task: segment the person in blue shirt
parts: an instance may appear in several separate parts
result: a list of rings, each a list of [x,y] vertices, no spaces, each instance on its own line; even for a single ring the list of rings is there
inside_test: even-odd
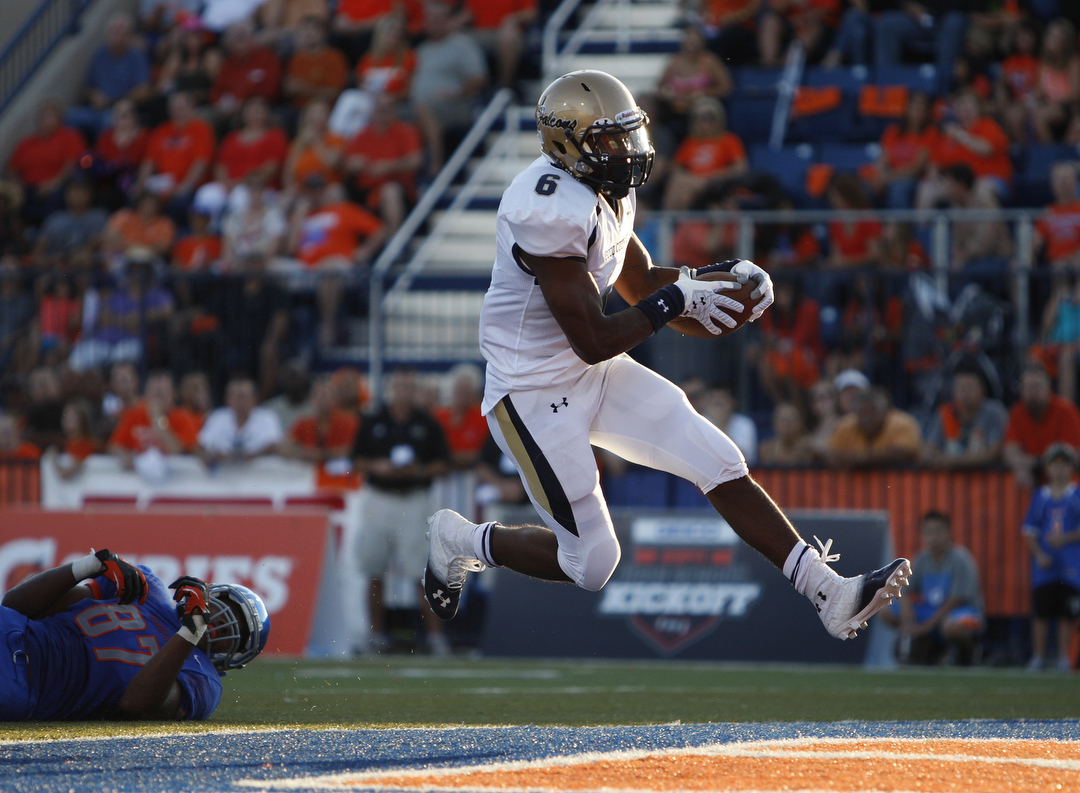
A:
[[[0,605],[0,721],[102,719],[207,719],[215,712],[223,692],[220,678],[226,669],[243,667],[265,647],[271,624],[264,604],[254,592],[237,584],[208,584],[186,575],[166,588],[147,567],[134,567],[106,549],[33,576],[6,592]]]
[[[1053,666],[1062,672],[1073,668],[1068,653],[1075,619],[1080,615],[1080,491],[1072,480],[1078,459],[1077,451],[1070,444],[1060,442],[1052,444],[1044,453],[1042,460],[1047,483],[1034,493],[1022,530],[1032,557],[1033,616],[1032,627],[1032,655],[1028,664],[1028,670],[1037,671],[1047,666],[1047,647],[1051,622],[1055,626],[1058,658]]]
[[[885,619],[899,629],[898,654],[901,661],[929,663],[944,659],[948,663],[967,665],[975,660],[978,638],[984,628],[984,607],[976,562],[968,549],[953,542],[950,516],[938,511],[930,511],[923,516],[920,525],[922,550],[914,562],[908,597],[904,598],[885,613]]]
[[[111,122],[111,109],[121,98],[127,98],[138,104],[151,98],[151,75],[149,58],[135,36],[134,21],[128,14],[117,12],[109,18],[104,33],[104,44],[93,55],[88,65],[85,84],[84,105],[69,107],[65,119],[67,123],[80,129],[92,140]]]

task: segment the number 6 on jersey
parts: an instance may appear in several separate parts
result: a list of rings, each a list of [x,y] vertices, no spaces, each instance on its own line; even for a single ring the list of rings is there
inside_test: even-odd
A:
[[[538,195],[545,196],[550,196],[555,193],[558,187],[558,182],[561,178],[561,175],[549,174],[543,174],[536,184],[535,191]]]

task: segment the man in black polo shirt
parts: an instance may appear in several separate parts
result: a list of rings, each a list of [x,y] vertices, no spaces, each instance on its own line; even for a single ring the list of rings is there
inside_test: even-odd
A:
[[[371,629],[371,647],[375,652],[388,646],[384,623],[383,581],[390,568],[417,584],[417,597],[432,654],[448,655],[449,646],[442,632],[442,624],[430,611],[419,583],[426,567],[428,551],[426,518],[430,513],[430,486],[433,478],[449,471],[449,451],[441,426],[431,415],[415,406],[416,378],[413,372],[399,369],[389,376],[386,386],[386,404],[375,413],[364,417],[353,450],[356,470],[365,475],[367,483],[361,509],[358,545],[359,569],[371,579],[369,602]]]

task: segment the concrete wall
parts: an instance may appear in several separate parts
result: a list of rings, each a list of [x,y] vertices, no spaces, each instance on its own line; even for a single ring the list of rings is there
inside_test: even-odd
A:
[[[5,46],[33,9],[37,7],[41,0],[0,0],[0,50]]]
[[[6,163],[16,143],[33,129],[36,109],[42,99],[50,96],[68,104],[76,99],[83,85],[87,65],[93,53],[101,44],[106,23],[111,14],[120,10],[134,13],[138,0],[97,0],[83,16],[79,33],[61,42],[0,119],[0,163]],[[0,0],[0,7],[5,13],[10,5],[22,5],[22,0]]]

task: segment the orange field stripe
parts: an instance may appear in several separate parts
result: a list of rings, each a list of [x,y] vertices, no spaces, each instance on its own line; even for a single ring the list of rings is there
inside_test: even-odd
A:
[[[1012,793],[1030,790],[1080,791],[1080,743],[1025,740],[980,740],[816,739],[757,741],[648,752],[611,752],[532,761],[424,771],[400,770],[361,774],[355,773],[285,780],[243,780],[238,784],[270,790],[296,788],[342,790],[411,791],[447,791],[577,793],[596,790],[653,793],[673,791],[818,791],[829,793],[916,791],[923,793]]]

